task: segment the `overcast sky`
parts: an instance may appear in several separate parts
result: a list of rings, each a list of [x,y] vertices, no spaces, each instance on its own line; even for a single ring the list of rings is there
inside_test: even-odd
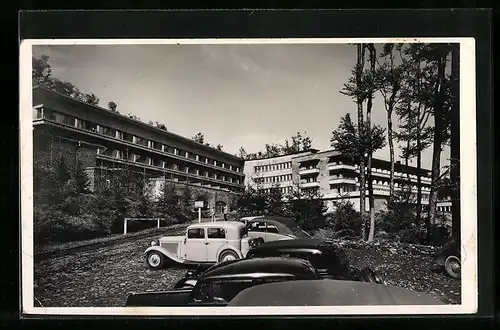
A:
[[[221,143],[225,151],[235,154],[242,145],[249,153],[263,150],[266,143],[283,143],[285,138],[300,132],[306,132],[312,139],[312,147],[322,150],[330,149],[331,132],[338,127],[340,118],[349,111],[355,120],[356,105],[351,99],[339,93],[349,76],[357,58],[355,46],[344,44],[285,45],[255,45],[130,45],[32,46],[35,55],[45,54],[49,56],[53,76],[73,83],[83,92],[96,94],[100,99],[100,106],[105,107],[110,100],[116,102],[119,113],[136,115],[143,121],[157,121],[166,125],[169,131],[188,137],[202,131],[206,141],[214,145]],[[382,101],[377,96],[373,110],[373,123],[386,126],[386,113]],[[432,147],[423,154],[423,168],[430,168]],[[389,159],[388,146],[375,154],[376,158]],[[442,156],[442,164],[448,164],[449,151],[447,147]]]

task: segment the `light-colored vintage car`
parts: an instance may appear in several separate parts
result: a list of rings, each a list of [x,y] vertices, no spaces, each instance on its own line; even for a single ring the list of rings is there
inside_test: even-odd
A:
[[[213,222],[194,224],[187,227],[185,236],[165,236],[156,241],[152,242],[150,247],[145,250],[147,265],[153,269],[160,269],[167,263],[175,263],[179,265],[196,265],[220,262],[244,258],[249,250],[259,244],[263,243],[262,239],[249,237],[245,224],[238,221],[217,221]]]
[[[262,238],[266,242],[279,240],[298,239],[308,239],[312,238],[308,233],[304,231],[292,220],[288,218],[279,216],[253,216],[249,217],[244,217],[239,220],[246,225],[249,237],[254,238]]]

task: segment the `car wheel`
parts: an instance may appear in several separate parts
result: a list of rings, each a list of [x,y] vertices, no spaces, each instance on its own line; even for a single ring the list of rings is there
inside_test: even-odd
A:
[[[446,258],[444,266],[447,274],[451,277],[457,279],[461,278],[461,262],[459,258],[455,256],[450,256]]]
[[[164,263],[164,256],[160,253],[156,251],[152,251],[147,254],[147,262],[148,266],[152,269],[157,270],[162,268]]]
[[[218,261],[221,262],[231,261],[234,260],[239,259],[239,257],[237,253],[233,251],[229,250],[225,250],[227,251],[223,251],[219,256]]]

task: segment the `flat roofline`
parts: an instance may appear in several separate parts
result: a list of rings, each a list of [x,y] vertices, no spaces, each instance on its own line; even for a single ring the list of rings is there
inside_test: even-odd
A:
[[[239,157],[229,153],[222,151],[216,149],[197,142],[190,139],[167,130],[164,130],[154,126],[152,126],[140,120],[134,119],[120,113],[111,111],[105,108],[98,106],[96,106],[86,103],[63,94],[46,88],[44,87],[38,86],[33,88],[33,90],[40,90],[59,97],[87,107],[93,108],[97,110],[104,111],[112,116],[118,117],[143,126],[161,133],[167,135],[185,142],[194,146],[200,147],[208,151],[213,152],[232,159],[238,161],[242,161],[243,159]]]

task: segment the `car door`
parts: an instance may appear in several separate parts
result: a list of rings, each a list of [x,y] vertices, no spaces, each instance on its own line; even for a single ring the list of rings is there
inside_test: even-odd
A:
[[[205,228],[192,228],[187,230],[187,236],[185,246],[185,254],[186,254],[185,258],[190,261],[194,261],[207,262],[207,249],[206,232]]]
[[[216,228],[207,228],[207,261],[212,262],[217,262],[217,253],[221,247],[227,244],[227,239],[226,235],[227,233],[225,229],[221,227]]]

